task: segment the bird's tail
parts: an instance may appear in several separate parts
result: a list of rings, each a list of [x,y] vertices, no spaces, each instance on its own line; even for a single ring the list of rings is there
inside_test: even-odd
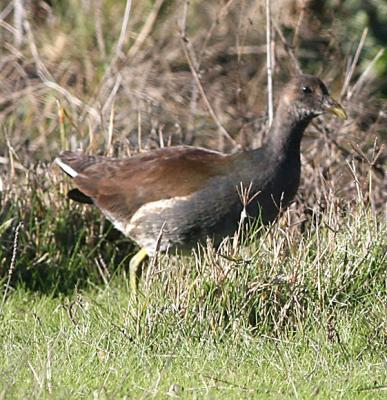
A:
[[[74,178],[89,166],[100,162],[106,158],[103,157],[86,155],[81,153],[68,151],[63,151],[54,161],[66,174],[73,178]]]
[[[102,157],[96,156],[91,156],[80,153],[68,151],[64,151],[54,161],[61,169],[64,172],[69,176],[74,179],[79,175],[88,167],[92,165],[100,162],[106,158]],[[92,198],[88,196],[79,189],[75,188],[68,192],[68,197],[73,200],[82,203],[93,204]]]

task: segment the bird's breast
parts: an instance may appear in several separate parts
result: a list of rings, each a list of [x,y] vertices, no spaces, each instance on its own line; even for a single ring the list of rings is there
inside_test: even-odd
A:
[[[259,216],[264,224],[268,223],[274,220],[280,211],[286,208],[293,199],[298,189],[300,178],[300,163],[296,157],[285,160],[280,160],[275,164],[269,164],[264,168],[257,171],[255,175],[252,174],[250,179],[251,183],[249,195],[251,200],[248,203],[247,211],[249,215],[255,218]],[[245,182],[246,187],[249,182]]]

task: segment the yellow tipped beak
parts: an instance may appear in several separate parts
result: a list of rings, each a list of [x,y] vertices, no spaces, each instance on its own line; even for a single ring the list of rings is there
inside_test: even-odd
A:
[[[329,97],[325,100],[324,105],[324,110],[335,115],[339,118],[345,120],[349,117],[348,116],[345,110],[338,102],[333,99]]]
[[[345,120],[349,117],[348,116],[344,108],[339,104],[338,105],[330,108],[327,108],[327,111],[335,115],[339,118]]]

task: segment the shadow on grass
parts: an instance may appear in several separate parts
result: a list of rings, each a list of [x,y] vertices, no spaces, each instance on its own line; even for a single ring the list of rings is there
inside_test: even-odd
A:
[[[55,295],[63,294],[67,295],[77,290],[96,285],[105,285],[115,273],[128,265],[130,257],[135,252],[135,246],[119,232],[95,210],[91,207],[75,205],[65,200],[62,208],[44,208],[42,204],[37,204],[37,198],[30,199],[32,206],[27,210],[19,203],[23,200],[4,203],[0,217],[0,227],[7,221],[13,220],[7,228],[0,232],[0,279],[6,280],[12,268],[11,286],[16,287],[20,285],[30,290]],[[15,239],[16,228],[22,220],[16,244]],[[12,259],[15,252],[15,260],[12,265]]]

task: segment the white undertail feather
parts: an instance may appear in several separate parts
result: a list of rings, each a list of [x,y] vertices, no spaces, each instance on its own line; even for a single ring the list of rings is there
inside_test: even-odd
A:
[[[71,177],[74,178],[78,175],[78,172],[76,171],[71,167],[63,162],[60,158],[56,158],[54,161],[63,171]]]

